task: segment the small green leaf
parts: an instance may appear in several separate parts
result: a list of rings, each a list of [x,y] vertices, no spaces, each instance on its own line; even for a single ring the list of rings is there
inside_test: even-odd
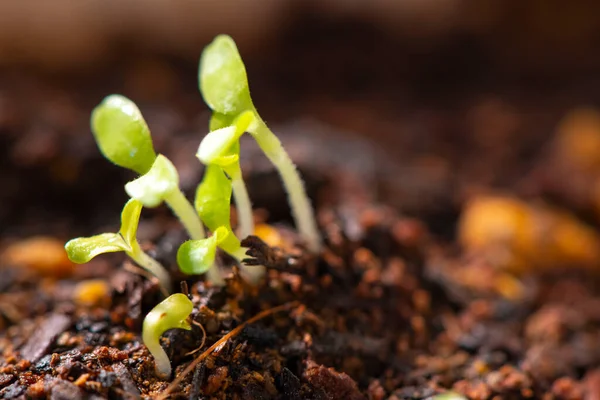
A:
[[[123,209],[121,215],[121,225],[119,233],[123,238],[126,244],[131,247],[131,244],[137,240],[136,236],[140,217],[143,206],[141,202],[135,199],[130,199],[126,204]]]
[[[75,263],[80,264],[86,263],[98,255],[106,253],[124,251],[129,251],[130,247],[126,244],[121,235],[114,233],[104,233],[90,237],[82,237],[73,239],[66,243],[65,249],[70,260]]]
[[[203,179],[197,190],[194,205],[201,219],[204,223],[211,231],[215,231],[219,226],[230,226],[230,200],[232,192],[232,187],[231,182],[219,166],[209,165],[206,169]]]
[[[225,167],[239,161],[239,139],[243,134],[256,119],[253,111],[246,111],[236,118],[231,126],[227,126],[210,132],[203,139],[199,147],[196,155],[203,164],[215,164]]]
[[[156,157],[148,127],[138,107],[129,99],[120,95],[110,95],[103,100],[93,111],[91,119],[91,128],[98,146],[105,157],[116,165],[133,170],[141,174],[146,173],[151,167]]]
[[[245,67],[235,43],[231,37],[226,35],[218,35],[204,50],[201,57],[199,73],[200,89],[205,101],[213,111],[223,114],[238,114],[245,110],[253,109],[252,101],[250,95],[246,71]]]
[[[216,231],[219,227],[223,227],[227,229],[229,233],[219,245],[222,249],[231,254],[240,248],[240,243],[238,239],[231,230],[230,219],[230,202],[232,191],[232,184],[230,180],[219,166],[213,165],[208,165],[202,182],[198,187],[195,200],[195,207],[201,219],[208,228],[212,231]]]
[[[145,331],[150,328],[148,331],[152,331],[155,337],[160,337],[163,333],[169,329],[179,328],[189,330],[192,328],[186,319],[193,310],[193,304],[185,294],[177,293],[168,297],[157,305],[149,312],[144,320],[143,329]]]
[[[150,170],[144,175],[135,180],[130,182],[125,185],[125,190],[129,196],[140,201],[144,206],[152,208],[160,205],[169,194],[178,189],[179,183],[179,177],[177,171],[171,162],[167,158],[162,155],[158,155]]]
[[[215,259],[217,246],[224,240],[229,233],[227,228],[223,227],[219,227],[212,236],[206,239],[188,241],[182,244],[178,250],[177,255],[177,261],[180,269],[183,273],[191,275],[194,274],[202,274],[208,271],[213,265]]]

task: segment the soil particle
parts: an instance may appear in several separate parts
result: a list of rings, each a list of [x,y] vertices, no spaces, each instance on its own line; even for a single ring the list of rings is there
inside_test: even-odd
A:
[[[366,400],[366,398],[359,390],[355,381],[346,374],[338,372],[334,369],[319,365],[314,362],[309,360],[307,363],[306,369],[303,374],[303,378],[307,380],[314,388],[316,392],[322,394],[324,399],[331,400],[342,398],[352,400]]]
[[[49,396],[50,400],[75,400],[84,399],[82,390],[72,383],[68,381],[60,379],[56,379],[51,385],[49,392]]]
[[[72,322],[71,318],[62,314],[51,314],[39,327],[23,347],[20,352],[21,352],[22,357],[32,362],[38,361],[41,357],[45,355],[54,340],[70,326]]]
[[[128,394],[128,397],[135,399],[140,397],[140,393],[134,381],[133,381],[130,373],[126,366],[121,363],[117,363],[113,365],[113,369],[119,381],[124,392]],[[106,386],[111,386],[110,384]]]

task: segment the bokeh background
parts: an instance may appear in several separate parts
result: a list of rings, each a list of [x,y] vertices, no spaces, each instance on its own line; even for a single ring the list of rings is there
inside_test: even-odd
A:
[[[460,202],[480,185],[514,189],[552,138],[563,115],[576,107],[596,104],[600,97],[600,54],[596,51],[600,38],[600,14],[594,2],[467,0],[314,0],[209,0],[205,1],[115,0],[56,1],[6,0],[0,3],[0,141],[2,182],[0,228],[18,235],[47,230],[52,220],[96,225],[106,216],[81,210],[85,201],[93,208],[101,201],[113,214],[124,200],[120,183],[130,178],[100,159],[88,129],[89,112],[107,93],[120,92],[137,101],[150,122],[159,150],[184,161],[206,128],[207,111],[196,89],[197,60],[202,49],[218,32],[233,35],[247,63],[253,95],[262,115],[285,137],[315,143],[345,142],[350,148],[337,163],[354,159],[357,169],[368,170],[377,195],[406,212],[424,214],[442,232],[457,217]],[[184,186],[200,178],[196,165],[183,166]],[[312,128],[297,129],[296,122],[310,119]],[[323,160],[337,152],[323,151]]]

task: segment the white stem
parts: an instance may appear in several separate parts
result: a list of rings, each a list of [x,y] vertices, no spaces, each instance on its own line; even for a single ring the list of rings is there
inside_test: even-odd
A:
[[[224,278],[223,278],[218,266],[215,262],[212,267],[205,273],[206,275],[206,279],[214,286],[225,286],[225,282]]]
[[[256,124],[249,129],[261,149],[278,170],[288,195],[292,213],[298,230],[300,234],[306,242],[310,250],[314,252],[319,252],[321,245],[321,238],[317,228],[313,210],[305,190],[303,182],[295,166],[279,140],[256,113],[258,120]]]
[[[243,179],[239,163],[231,175],[232,183],[232,187],[234,199],[236,206],[238,218],[238,236],[243,239],[253,234],[254,232],[254,224],[251,201],[249,197],[245,183]]]
[[[205,237],[205,231],[203,226],[196,211],[192,205],[187,199],[180,189],[176,189],[165,198],[165,201],[184,226],[191,238],[195,240],[204,239]]]
[[[146,346],[155,359],[155,368],[157,375],[167,380],[170,377],[172,368],[170,360],[167,354],[161,346],[158,338],[154,337],[155,331],[149,332],[143,331],[143,341]]]
[[[166,269],[157,261],[151,257],[141,249],[137,241],[131,244],[132,250],[129,255],[135,262],[158,278],[161,285],[165,288],[168,293],[170,293],[172,288],[172,284],[171,279]]]

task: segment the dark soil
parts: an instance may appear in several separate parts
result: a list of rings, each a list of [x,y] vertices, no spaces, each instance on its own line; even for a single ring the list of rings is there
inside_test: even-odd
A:
[[[296,399],[426,399],[450,389],[472,398],[600,399],[600,295],[597,263],[591,268],[578,268],[577,262],[546,269],[521,269],[517,275],[487,261],[458,243],[457,224],[470,198],[480,192],[498,191],[563,207],[598,230],[592,202],[562,178],[570,170],[555,163],[551,144],[555,122],[570,105],[571,85],[562,86],[565,96],[536,92],[527,95],[505,88],[502,95],[490,96],[489,81],[479,76],[473,87],[443,97],[433,88],[407,84],[405,93],[425,89],[412,105],[400,93],[401,84],[386,86],[394,72],[364,64],[353,65],[349,59],[338,87],[330,75],[331,98],[321,98],[310,84],[315,67],[296,65],[292,72],[305,79],[291,82],[288,75],[270,76],[272,66],[250,63],[250,76],[257,75],[256,100],[304,174],[325,242],[323,254],[308,255],[294,231],[279,178],[249,140],[244,143],[243,165],[258,220],[274,225],[282,238],[274,249],[255,236],[245,240],[250,256],[270,270],[258,288],[245,284],[227,257],[220,262],[231,277],[223,290],[205,286],[202,279],[178,274],[174,254],[186,235],[166,209],[145,210],[139,236],[152,255],[170,267],[173,278],[184,282],[196,307],[192,319],[204,329],[168,331],[163,342],[175,368],[171,380],[157,379],[152,358],[140,340],[142,317],[162,298],[157,285],[138,275],[120,255],[107,256],[59,276],[3,261],[0,265],[0,397],[68,399],[99,398],[171,398]],[[203,172],[193,153],[206,127],[207,115],[195,88],[193,69],[141,56],[141,62],[115,66],[113,70],[66,79],[5,70],[0,77],[0,239],[4,248],[32,235],[44,234],[61,240],[115,230],[125,197],[122,184],[133,177],[102,160],[87,128],[90,109],[105,95],[120,91],[138,102],[152,130],[156,148],[170,158],[179,169],[183,188],[191,195]],[[72,299],[77,283],[92,278],[103,279],[110,287],[108,302],[85,307]],[[362,138],[318,123],[294,118],[307,114],[368,135]],[[304,55],[327,50],[304,45],[298,37],[286,38]],[[283,309],[233,331],[260,312],[284,305]],[[349,89],[348,81],[370,73],[380,76]],[[233,330],[231,337],[209,354],[205,351]],[[384,40],[372,32],[361,32],[368,37]],[[434,60],[421,60],[433,69]],[[203,360],[188,369],[197,356]]]

